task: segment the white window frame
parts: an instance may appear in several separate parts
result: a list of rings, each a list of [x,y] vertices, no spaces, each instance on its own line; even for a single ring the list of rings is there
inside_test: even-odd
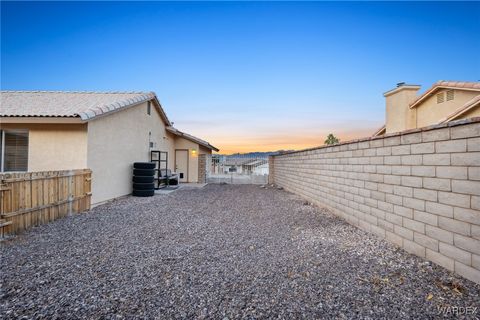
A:
[[[14,132],[27,133],[28,141],[28,146],[30,146],[30,137],[29,130],[27,129],[2,129],[0,130],[1,134],[1,142],[0,155],[1,156],[0,163],[0,172],[4,173],[5,157],[5,133],[8,132]],[[29,160],[27,156],[27,170],[25,171],[7,171],[10,172],[28,172],[28,164]]]

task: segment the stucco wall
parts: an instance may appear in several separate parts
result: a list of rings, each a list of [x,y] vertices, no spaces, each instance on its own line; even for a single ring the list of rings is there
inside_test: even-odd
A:
[[[174,171],[175,163],[175,149],[189,149],[189,182],[198,182],[198,154],[211,154],[210,150],[188,140],[176,136],[165,130],[165,125],[158,111],[152,104],[151,115],[147,115],[147,102],[115,113],[95,119],[83,124],[1,124],[1,129],[29,129],[29,148],[28,171],[64,170],[90,168],[92,172],[92,205],[132,193],[132,166],[133,162],[150,160],[150,150],[168,151],[168,168]],[[150,140],[154,145],[151,149],[149,146]]]
[[[45,171],[56,170],[83,169],[87,167],[87,124],[2,124],[1,129],[27,129],[29,132],[28,165],[28,171]]]
[[[188,180],[189,183],[196,183],[200,180],[198,178],[199,176],[199,165],[198,156],[201,154],[211,154],[211,150],[200,145],[196,143],[181,137],[176,136],[175,141],[175,149],[187,149],[189,157]],[[191,151],[195,150],[195,152]]]
[[[199,154],[205,154],[210,155],[212,154],[212,150],[211,150],[200,145],[199,148]]]
[[[441,120],[445,118],[457,110],[467,102],[479,94],[478,92],[468,91],[454,90],[454,99],[449,101],[445,101],[442,103],[437,103],[437,98],[436,94],[447,91],[448,90],[439,90],[438,92],[427,99],[415,109],[417,113],[417,127],[423,127],[432,125],[436,124]]]
[[[477,107],[464,114],[460,117],[459,116],[458,120],[463,119],[473,118],[476,117],[480,117],[480,107]]]
[[[415,110],[409,109],[410,103],[414,101],[417,97],[416,93],[418,89],[403,88],[399,88],[397,92],[393,93],[386,96],[386,133],[398,132],[403,130],[415,128],[416,124],[416,115]]]
[[[165,126],[156,108],[152,107],[151,115],[147,115],[147,102],[119,112],[93,120],[88,123],[88,146],[87,167],[92,170],[92,205],[117,197],[130,194],[132,190],[132,166],[133,162],[150,160],[149,133],[151,131],[151,140],[155,145],[153,149],[169,152],[169,168],[173,170],[175,136],[165,130]]]
[[[175,142],[175,149],[188,149],[188,158],[189,156],[188,162],[189,166],[188,171],[188,182],[198,182],[198,163],[199,145],[191,141],[180,137],[176,137]],[[191,152],[195,149],[195,153]]]
[[[468,120],[458,121],[424,130],[419,129],[385,137],[366,139],[329,147],[324,147],[276,156],[270,162],[270,181],[319,205],[327,207],[350,223],[366,231],[374,233],[414,254],[432,261],[473,281],[480,283],[480,117]]]

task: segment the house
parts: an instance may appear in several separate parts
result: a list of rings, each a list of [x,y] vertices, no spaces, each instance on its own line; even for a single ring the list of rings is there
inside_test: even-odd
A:
[[[226,173],[233,173],[242,174],[244,169],[243,165],[251,160],[247,159],[237,158],[226,158],[225,161],[220,163],[221,166],[223,166],[223,172]]]
[[[219,169],[212,170],[213,173],[227,174],[232,173],[249,175],[253,174],[260,175],[268,174],[268,158],[255,158],[247,157],[243,158],[227,157],[224,156],[223,158],[217,158],[218,160],[214,163],[214,167]]]
[[[268,174],[269,172],[268,158],[255,158],[248,162],[243,164],[242,167],[243,167],[243,171],[249,174],[262,175]]]
[[[397,84],[397,87],[384,93],[386,101],[386,123],[374,133],[374,136],[424,127],[460,119],[465,119],[480,116],[480,82],[470,82],[438,81],[423,94],[418,95],[421,86],[402,83]]]
[[[198,182],[198,154],[210,154],[218,149],[205,141],[178,130],[173,127],[155,94],[151,92],[60,92],[34,91],[0,91],[0,128],[1,132],[0,163],[2,172],[21,171],[46,171],[88,168],[92,169],[92,204],[95,205],[111,199],[132,193],[132,162],[150,161],[150,151],[157,150],[166,152],[166,167],[180,174],[180,182]]]

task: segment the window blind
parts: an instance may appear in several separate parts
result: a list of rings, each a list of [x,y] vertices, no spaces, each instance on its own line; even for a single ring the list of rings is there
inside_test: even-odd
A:
[[[5,131],[4,133],[5,137],[3,149],[3,153],[2,157],[4,162],[4,171],[28,171],[28,132],[10,131]]]

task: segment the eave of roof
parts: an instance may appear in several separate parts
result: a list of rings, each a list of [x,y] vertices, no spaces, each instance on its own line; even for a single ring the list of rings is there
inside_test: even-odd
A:
[[[154,92],[155,97],[152,99],[154,102],[156,106],[158,111],[159,111],[162,118],[165,122],[167,126],[172,126],[172,124],[168,118],[158,98]]]
[[[97,118],[101,116],[106,116],[111,114],[115,112],[121,111],[126,109],[149,101],[153,101],[155,106],[159,112],[161,117],[164,121],[167,126],[171,126],[171,123],[168,118],[159,100],[154,92],[148,92],[150,93],[131,99],[127,99],[123,101],[99,107],[89,109],[87,112],[83,112],[78,114],[83,121],[89,121]]]
[[[377,129],[373,135],[371,136],[373,137],[378,136],[384,134],[385,134],[386,129],[386,125],[383,125],[381,128]]]
[[[85,124],[85,121],[82,121],[80,117],[51,117],[39,116],[35,117],[23,116],[0,116],[1,120],[1,123],[10,124]]]
[[[88,109],[87,111],[78,113],[78,117],[79,115],[83,121],[88,121],[99,116],[106,115],[116,111],[122,110],[129,107],[137,105],[155,98],[155,94],[153,92],[149,92],[149,93],[141,95],[137,97],[117,102]]]
[[[166,126],[166,130],[178,136],[186,139],[193,142],[197,143],[202,146],[214,151],[218,152],[220,150],[206,141],[186,133],[182,132],[175,128],[171,126]]]
[[[471,91],[476,91],[480,92],[480,82],[470,82],[448,81],[438,81],[430,88],[413,102],[410,105],[410,109],[417,107],[426,99],[432,95],[440,89],[453,89]]]
[[[455,120],[459,117],[477,107],[480,107],[480,95],[479,95],[468,101],[460,108],[445,118],[440,121],[439,123],[444,123]]]

